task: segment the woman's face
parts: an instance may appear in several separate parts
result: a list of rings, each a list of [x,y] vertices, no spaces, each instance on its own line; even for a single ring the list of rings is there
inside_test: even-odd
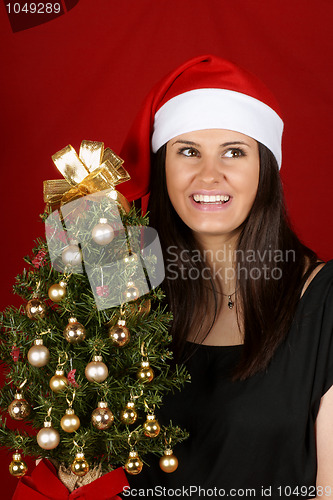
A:
[[[174,208],[185,224],[195,233],[210,235],[222,235],[231,236],[238,233],[239,228],[249,214],[257,192],[259,177],[259,153],[257,141],[243,134],[233,131],[218,129],[210,129],[186,133],[175,137],[167,143],[166,156],[166,178],[168,194]]]

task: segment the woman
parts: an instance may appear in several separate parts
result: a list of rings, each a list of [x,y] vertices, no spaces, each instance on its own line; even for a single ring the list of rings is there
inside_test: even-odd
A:
[[[333,496],[333,344],[331,340],[333,325],[333,261],[322,263],[313,251],[302,245],[290,227],[285,210],[279,173],[283,124],[277,103],[265,86],[251,75],[229,62],[213,56],[202,56],[188,61],[160,82],[148,97],[131,131],[121,154],[134,181],[124,192],[130,199],[149,198],[150,224],[158,230],[165,257],[166,278],[163,284],[174,319],[171,329],[176,360],[185,361],[193,380],[181,393],[168,397],[159,414],[159,420],[175,422],[190,431],[190,438],[175,449],[180,465],[175,473],[166,475],[155,466],[156,459],[137,477],[131,479],[134,496],[138,487],[146,497],[161,496],[159,487],[165,487],[164,495],[197,498],[204,496],[269,496],[275,498]]]

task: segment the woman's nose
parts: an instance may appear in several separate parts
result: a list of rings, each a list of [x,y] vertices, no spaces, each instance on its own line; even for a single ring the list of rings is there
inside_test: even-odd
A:
[[[217,158],[207,157],[202,159],[201,166],[201,170],[200,168],[199,175],[200,179],[206,183],[214,183],[219,181],[223,175],[222,167],[220,163]]]

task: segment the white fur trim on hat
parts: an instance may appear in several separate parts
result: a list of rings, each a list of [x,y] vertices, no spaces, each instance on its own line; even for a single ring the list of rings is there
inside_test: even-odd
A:
[[[170,99],[155,113],[154,128],[152,138],[152,149],[154,153],[163,145],[176,136],[192,131],[208,129],[225,129],[242,133],[262,143],[273,153],[280,168],[282,158],[281,143],[283,128],[283,121],[273,109],[259,100],[245,94],[229,90],[211,88],[213,89],[199,89],[188,91]]]

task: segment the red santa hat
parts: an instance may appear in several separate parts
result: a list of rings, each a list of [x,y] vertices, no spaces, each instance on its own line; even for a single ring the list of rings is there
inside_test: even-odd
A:
[[[283,129],[283,123],[278,105],[273,95],[262,82],[251,74],[228,61],[212,55],[196,57],[184,63],[158,83],[148,95],[131,129],[120,154],[125,161],[125,165],[131,176],[131,181],[121,184],[120,191],[130,200],[141,198],[149,193],[149,184],[151,152],[155,152],[169,140],[181,134],[197,130],[221,128],[242,133],[251,137],[265,145],[274,155],[280,168],[281,165],[281,141]]]

